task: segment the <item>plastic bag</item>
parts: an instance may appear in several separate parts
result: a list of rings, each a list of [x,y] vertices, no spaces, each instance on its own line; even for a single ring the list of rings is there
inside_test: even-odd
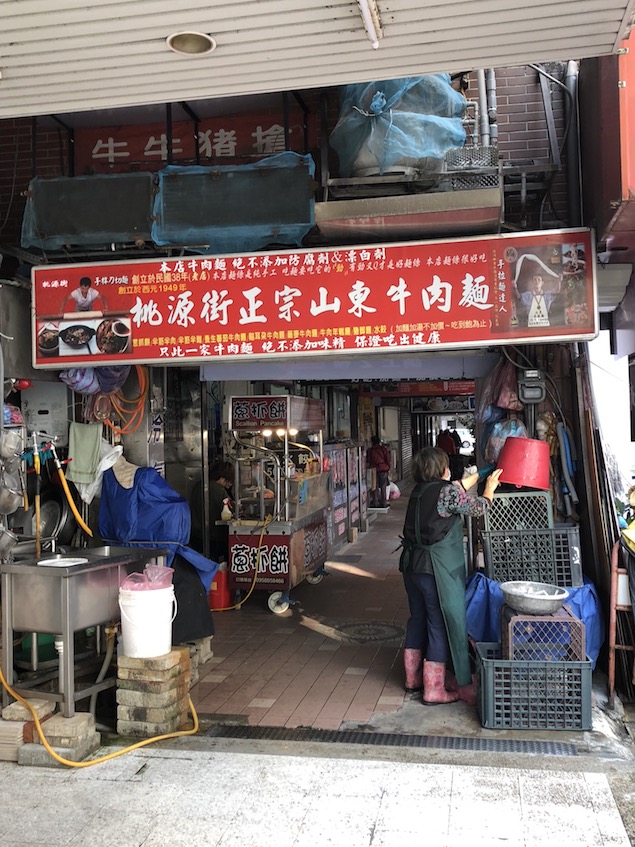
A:
[[[494,466],[497,462],[504,443],[509,436],[527,438],[528,434],[525,426],[519,419],[507,419],[495,423],[489,428],[483,453],[486,461]]]
[[[476,412],[476,420],[482,423],[493,423],[504,417],[504,411],[522,411],[523,405],[519,399],[515,366],[511,361],[501,358],[485,381],[485,385],[480,393],[479,403]]]
[[[399,488],[394,482],[390,482],[386,489],[386,500],[395,500],[399,498],[401,493]]]

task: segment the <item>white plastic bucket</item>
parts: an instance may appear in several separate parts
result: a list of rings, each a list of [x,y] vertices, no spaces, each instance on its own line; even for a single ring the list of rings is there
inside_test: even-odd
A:
[[[124,655],[131,658],[152,658],[164,655],[172,650],[172,623],[176,615],[177,608],[173,585],[171,585],[163,589],[141,590],[119,589],[119,604],[121,612],[121,624]]]

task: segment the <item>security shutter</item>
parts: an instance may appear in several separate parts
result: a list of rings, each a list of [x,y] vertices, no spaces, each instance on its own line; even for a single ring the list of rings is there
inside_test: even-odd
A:
[[[401,410],[399,423],[400,431],[400,463],[401,469],[400,478],[403,479],[407,477],[411,474],[412,466],[413,449],[412,442],[412,424],[410,411],[406,410]]]

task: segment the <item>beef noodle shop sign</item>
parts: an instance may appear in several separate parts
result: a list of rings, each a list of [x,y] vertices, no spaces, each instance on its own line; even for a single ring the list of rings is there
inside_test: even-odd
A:
[[[197,256],[33,268],[33,361],[37,368],[63,368],[79,364],[165,363],[257,359],[342,354],[376,355],[388,351],[415,352],[548,340],[588,340],[598,333],[593,247],[589,230],[577,229],[411,243],[214,256]]]

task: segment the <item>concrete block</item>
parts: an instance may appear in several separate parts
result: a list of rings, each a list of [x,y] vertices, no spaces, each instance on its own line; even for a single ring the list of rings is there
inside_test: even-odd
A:
[[[182,660],[181,648],[175,648],[170,652],[159,657],[149,658],[135,658],[124,656],[118,657],[117,662],[118,668],[126,668],[132,670],[144,669],[151,671],[165,671],[178,665]]]
[[[73,717],[67,718],[59,714],[54,715],[42,725],[42,731],[48,743],[54,748],[73,748],[94,735],[95,727],[94,716],[89,713],[76,713]],[[33,736],[34,743],[41,743],[39,735],[36,731]]]
[[[180,715],[183,709],[183,701],[176,701],[175,703],[163,708],[150,708],[146,706],[134,706],[118,705],[117,710],[117,717],[118,721],[127,721],[139,723],[168,723]]]
[[[130,706],[138,706],[152,708],[166,708],[187,697],[189,689],[185,675],[183,675],[183,682],[178,686],[164,692],[155,693],[144,691],[118,688],[116,692],[116,702],[121,705]]]
[[[117,689],[127,690],[157,694],[161,694],[171,692],[182,688],[189,689],[189,685],[190,675],[188,671],[163,681],[149,680],[121,679],[117,679]]]
[[[177,664],[165,670],[155,670],[143,667],[135,668],[118,667],[117,672],[117,676],[118,680],[127,680],[141,682],[159,682],[163,683],[176,678],[184,672],[184,668],[179,664]],[[189,660],[188,662],[188,673],[189,671]]]
[[[180,716],[178,715],[171,720],[158,723],[142,722],[123,720],[117,720],[117,733],[122,736],[140,737],[149,738],[174,732],[178,730],[180,725]]]
[[[27,721],[32,720],[32,714],[26,706],[23,706],[20,702],[15,701],[2,710],[2,718],[5,720]],[[31,698],[24,698],[34,709],[39,719],[52,715],[56,709],[56,704],[54,700]]]
[[[348,543],[358,543],[358,532],[359,532],[357,527],[352,527],[348,529]]]
[[[55,760],[41,744],[26,744],[18,749],[18,764],[41,767],[62,768],[68,767]],[[101,741],[100,733],[95,732],[89,737],[74,747],[57,747],[51,745],[55,753],[68,761],[77,762],[82,761],[100,747]]]

